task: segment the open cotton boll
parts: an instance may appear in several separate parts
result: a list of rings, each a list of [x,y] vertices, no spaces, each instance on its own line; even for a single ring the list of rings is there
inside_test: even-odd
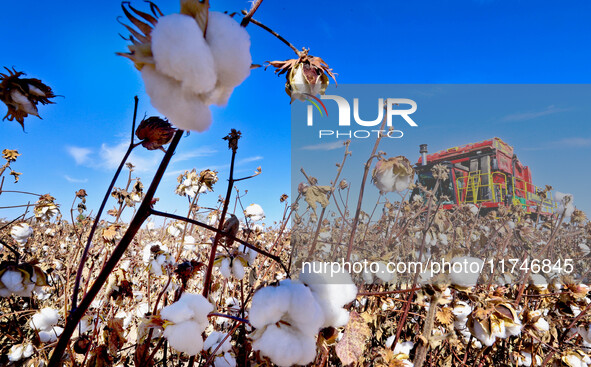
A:
[[[31,328],[38,330],[48,330],[52,326],[57,324],[59,319],[59,314],[58,310],[47,307],[42,309],[37,313],[32,316],[30,323]]]
[[[190,130],[202,132],[208,129],[212,121],[211,112],[208,107],[199,97],[191,93],[185,93],[180,87],[179,82],[164,75],[157,71],[151,66],[147,65],[142,68],[141,74],[145,84],[146,92],[150,97],[151,104],[161,113],[165,115],[177,128],[184,130]]]
[[[556,192],[554,197],[558,204],[557,212],[560,216],[564,212],[564,217],[570,217],[573,213],[575,209],[574,204],[574,198],[572,194],[564,193],[560,192]]]
[[[268,324],[272,324],[278,322],[281,318],[288,310],[290,305],[291,297],[289,289],[287,287],[277,286],[269,286],[258,290],[253,297],[249,314],[249,320],[252,326],[257,328],[261,328]]]
[[[217,347],[226,336],[226,334],[218,331],[214,330],[206,339],[203,346],[203,350],[207,350],[211,352],[217,348],[216,354],[223,354],[224,352],[228,352],[231,348],[230,337],[226,338],[224,342],[219,348]]]
[[[203,340],[201,335],[208,325],[207,315],[213,310],[213,306],[202,295],[196,294],[184,293],[178,301],[170,305],[163,308],[160,312],[161,318],[173,322],[173,324],[166,326],[163,335],[174,349],[192,355],[200,353],[203,348]]]
[[[322,308],[325,316],[325,320],[323,327],[333,326],[338,327],[346,325],[348,321],[348,311],[344,310],[343,306],[348,303],[353,301],[357,295],[357,288],[353,283],[350,274],[346,272],[332,273],[315,272],[314,269],[320,269],[321,265],[304,268],[300,274],[299,280],[310,287],[317,301]]]
[[[213,310],[213,306],[203,296],[198,294],[184,293],[178,301],[170,305],[163,308],[160,312],[161,318],[177,323],[192,319],[204,325],[204,330],[208,323],[207,315]]]
[[[236,279],[240,280],[244,278],[245,274],[245,269],[243,265],[239,259],[234,259],[232,262],[232,273]]]
[[[220,265],[219,270],[222,276],[227,279],[231,278],[232,275],[231,262],[230,258],[225,257],[221,262]]]
[[[56,341],[63,331],[64,329],[61,327],[55,326],[50,328],[46,331],[40,331],[39,334],[39,338],[41,342],[46,343],[52,343]]]
[[[228,15],[220,12],[209,12],[208,22],[206,36],[206,41],[209,46],[215,62],[215,66],[219,85],[232,88],[240,84],[249,76],[252,60],[250,52],[250,37],[246,30],[237,22]]]
[[[23,355],[23,351],[24,349],[23,345],[13,345],[10,349],[8,355],[8,360],[11,362],[16,362],[22,359]]]
[[[472,257],[456,257],[451,260],[451,270],[450,275],[452,284],[464,287],[472,287],[476,285],[484,264],[484,261],[480,259]]]
[[[151,33],[152,45],[152,51],[157,71],[181,82],[182,88],[186,91],[197,94],[209,92],[215,87],[217,77],[214,64],[214,59],[209,47],[205,41],[202,31],[194,18],[181,14],[171,14],[160,18]]]
[[[7,289],[0,289],[0,291],[5,291],[0,294],[2,297],[6,297],[10,296],[12,292],[17,293],[24,292],[25,288],[23,281],[22,274],[17,271],[6,270],[0,279],[0,281]]]
[[[26,223],[20,223],[13,226],[12,227],[10,233],[12,238],[20,245],[22,245],[26,243],[28,239],[33,233],[33,229]]]
[[[246,217],[253,221],[257,221],[261,220],[265,218],[265,214],[261,206],[257,204],[251,204],[246,208],[244,212]]]
[[[291,328],[278,327],[274,324],[268,326],[261,338],[254,341],[252,345],[254,350],[258,350],[264,355],[270,358],[272,362],[281,367],[285,367],[295,365],[305,365],[313,361],[316,355],[316,342],[315,338],[292,332]]]
[[[204,330],[201,324],[195,321],[188,320],[183,322],[167,326],[162,336],[166,337],[171,347],[178,351],[191,355],[196,355],[203,350],[203,342],[201,334]]]

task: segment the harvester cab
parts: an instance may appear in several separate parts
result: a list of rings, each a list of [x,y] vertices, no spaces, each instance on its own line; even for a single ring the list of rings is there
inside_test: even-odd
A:
[[[420,146],[420,157],[415,167],[417,175],[417,182],[430,191],[434,188],[437,180],[433,176],[432,167],[439,164],[447,167],[448,179],[440,181],[436,195],[444,209],[449,209],[462,204],[474,204],[484,213],[498,207],[513,204],[522,205],[529,214],[539,211],[541,215],[551,215],[556,211],[557,205],[550,192],[540,195],[541,189],[532,184],[531,172],[528,167],[522,164],[514,153],[513,148],[497,137],[484,141],[451,148],[434,153],[428,154],[426,143]],[[415,195],[424,195],[419,188],[414,188],[411,198]]]

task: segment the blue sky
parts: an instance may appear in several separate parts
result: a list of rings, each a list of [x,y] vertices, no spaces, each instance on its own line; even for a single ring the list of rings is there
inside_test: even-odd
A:
[[[321,56],[338,74],[339,83],[369,84],[376,83],[591,83],[591,27],[588,21],[591,15],[591,3],[583,0],[558,3],[554,1],[389,1],[379,2],[277,1],[265,0],[255,17],[278,32],[298,47],[309,47],[313,55]],[[12,66],[51,85],[56,93],[65,97],[56,99],[56,104],[40,107],[41,120],[33,117],[26,120],[26,134],[16,122],[0,122],[0,148],[17,149],[22,154],[13,169],[24,173],[16,186],[7,179],[4,189],[51,193],[67,211],[77,189],[85,188],[89,194],[89,208],[96,210],[111,177],[115,163],[129,134],[134,94],[140,97],[139,114],[156,114],[144,92],[139,74],[129,61],[114,54],[126,50],[126,43],[117,35],[126,31],[115,21],[122,13],[119,1],[89,2],[6,1],[0,20],[9,33],[3,40],[0,66]],[[238,158],[237,175],[247,175],[262,165],[263,175],[239,184],[250,193],[243,199],[245,205],[255,202],[262,205],[270,219],[277,219],[283,212],[278,200],[282,193],[290,193],[290,101],[283,90],[284,78],[276,76],[269,70],[258,69],[234,92],[227,107],[215,109],[213,126],[203,134],[194,133],[182,140],[176,157],[158,192],[161,209],[185,214],[186,202],[173,194],[178,172],[187,169],[217,168],[221,175],[215,194],[208,194],[203,205],[215,203],[218,194],[224,192],[230,154],[221,138],[233,127],[243,132]],[[532,132],[531,121],[506,121],[521,159],[532,167],[535,181],[555,173],[538,168],[550,161],[553,168],[572,158],[589,156],[591,144],[589,128],[575,129],[565,121],[556,122],[556,129]],[[253,61],[261,64],[265,61],[294,58],[293,52],[268,33],[250,24]],[[147,184],[162,153],[139,151],[131,161],[139,167],[136,173]],[[576,182],[575,199],[589,210],[589,200],[581,174],[574,172],[571,181]],[[240,11],[250,4],[243,1],[212,1],[212,10]],[[26,203],[27,197],[15,194],[2,194],[0,206]],[[178,11],[178,1],[159,1],[164,14]],[[0,217],[11,217],[15,212],[1,211]],[[433,135],[442,126],[433,126]],[[143,7],[145,3],[138,1],[134,5]],[[524,109],[523,113],[540,113]]]

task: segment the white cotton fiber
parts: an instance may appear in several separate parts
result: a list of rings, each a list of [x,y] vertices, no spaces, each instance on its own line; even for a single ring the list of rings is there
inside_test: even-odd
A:
[[[274,324],[268,326],[261,338],[254,341],[252,345],[254,350],[259,350],[263,355],[267,356],[277,365],[281,367],[296,365],[306,365],[314,360],[316,353],[316,347],[315,338],[303,337],[299,334],[291,332],[290,328],[278,327]]]
[[[194,313],[193,319],[202,324],[205,328],[208,324],[208,314],[213,311],[213,306],[206,298],[199,294],[184,293],[179,300],[185,300],[190,306]]]
[[[253,297],[249,315],[249,320],[252,326],[257,328],[261,328],[268,324],[272,324],[278,322],[289,309],[291,300],[290,290],[286,287],[278,286],[276,287],[270,286],[261,289],[256,292]]]
[[[21,272],[16,271],[6,270],[0,279],[0,280],[9,291],[17,293],[19,292],[23,292],[25,288],[23,284],[23,280]]]
[[[227,334],[214,330],[206,339],[203,346],[204,350],[212,352],[217,348],[216,355],[221,353],[228,352],[231,348],[230,337],[226,338],[223,344],[218,348],[218,346],[222,340],[226,337]]]
[[[42,309],[37,313],[32,316],[30,323],[31,328],[38,330],[49,330],[53,326],[57,324],[59,320],[59,314],[58,310],[47,307]]]
[[[56,341],[63,331],[64,329],[61,327],[55,326],[53,327],[52,327],[46,331],[40,331],[39,334],[39,338],[41,342],[46,343],[52,343]]]
[[[196,355],[202,351],[203,347],[203,342],[201,334],[204,330],[198,322],[189,320],[180,323],[167,326],[164,331],[163,336],[166,337],[171,347],[178,351],[191,355]]]
[[[232,274],[231,267],[231,259],[226,257],[222,259],[222,260],[219,267],[219,270],[222,276],[227,279],[231,278]]]
[[[288,316],[287,314],[288,321],[293,321],[293,326],[306,335],[314,335],[318,333],[319,327],[325,322],[323,310],[308,287],[300,283],[291,282],[290,286],[291,290],[291,301]]]
[[[243,265],[241,261],[237,258],[233,260],[232,265],[232,273],[236,279],[240,280],[244,278],[245,274],[245,270]]]
[[[21,345],[13,345],[10,349],[8,355],[8,360],[11,362],[16,362],[22,359],[24,347]]]
[[[243,82],[250,75],[250,68],[252,61],[250,53],[250,38],[244,27],[241,27],[239,23],[226,14],[218,12],[209,12],[206,40],[210,48],[215,64],[219,86],[232,88]]]
[[[253,221],[257,221],[261,220],[265,218],[265,214],[261,206],[257,204],[251,204],[246,208],[244,212],[246,217]]]
[[[194,312],[193,311],[186,302],[180,300],[176,302],[163,308],[160,312],[161,317],[174,323],[180,323],[184,321],[190,320],[193,316]]]
[[[456,257],[451,260],[451,267],[450,278],[452,284],[464,287],[472,287],[476,285],[484,264],[484,261],[480,259],[472,257]]]
[[[300,275],[299,280],[310,287],[318,303],[322,308],[325,318],[324,327],[332,326],[337,327],[344,326],[348,321],[348,312],[342,308],[343,306],[353,301],[357,295],[357,288],[353,283],[350,274],[345,272],[329,274],[330,273],[317,273],[312,271],[313,267],[304,270]]]
[[[195,95],[190,93],[185,93],[180,87],[179,82],[164,75],[156,70],[151,66],[147,65],[142,68],[141,74],[145,84],[146,91],[150,98],[152,104],[159,112],[163,114],[179,129],[202,132],[208,129],[212,122],[211,112],[205,103]]]
[[[197,94],[209,92],[216,86],[216,75],[213,56],[203,37],[203,33],[194,19],[186,15],[180,14],[170,14],[159,19],[151,34],[152,42],[152,52],[155,60],[156,70],[180,82],[184,90]]]

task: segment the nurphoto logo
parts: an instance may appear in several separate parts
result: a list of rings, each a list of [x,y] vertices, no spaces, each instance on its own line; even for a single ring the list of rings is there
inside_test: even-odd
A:
[[[387,98],[384,103],[384,98],[377,99],[377,115],[375,119],[371,120],[365,120],[360,117],[359,106],[359,98],[353,98],[353,119],[357,125],[364,127],[372,127],[380,125],[384,118],[384,112],[386,115],[386,125],[389,129],[374,129],[370,130],[364,129],[354,129],[343,130],[321,129],[318,136],[320,139],[331,136],[335,138],[345,137],[365,139],[370,137],[373,133],[377,134],[382,133],[383,136],[391,138],[402,138],[404,134],[401,130],[393,129],[393,116],[399,116],[412,127],[418,127],[417,123],[409,116],[417,111],[417,105],[415,101],[407,98]],[[312,104],[307,106],[307,126],[314,126],[314,106],[319,113],[321,117],[328,116],[328,111],[322,100],[331,100],[336,102],[338,110],[338,127],[351,127],[351,107],[349,102],[346,98],[336,95],[321,95],[320,98],[307,94],[307,100]],[[402,105],[408,105],[411,107],[404,109],[394,107],[399,107]]]

